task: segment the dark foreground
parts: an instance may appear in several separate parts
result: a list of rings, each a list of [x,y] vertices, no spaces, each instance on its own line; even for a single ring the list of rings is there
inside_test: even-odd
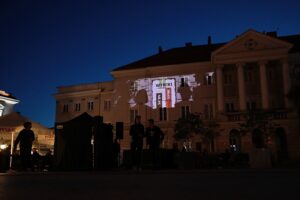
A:
[[[77,199],[130,200],[161,200],[159,199],[169,200],[182,199],[180,200],[195,199],[207,200],[212,199],[236,199],[240,200],[273,199],[300,199],[300,170],[296,169],[280,169],[276,170],[218,170],[196,171],[149,171],[135,172],[131,171],[113,172],[63,172],[29,173],[0,174],[0,200],[13,200],[18,199],[22,200],[49,199],[65,199],[72,200]]]

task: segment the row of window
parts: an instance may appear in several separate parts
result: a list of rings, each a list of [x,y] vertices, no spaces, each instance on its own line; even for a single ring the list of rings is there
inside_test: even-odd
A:
[[[213,85],[215,81],[214,78],[214,72],[207,72],[204,76],[204,80],[203,84],[206,85]],[[189,82],[188,77],[182,77],[180,80],[180,87],[182,87],[189,86]],[[130,90],[132,92],[136,92],[138,89],[138,82],[136,81],[132,82],[131,81]]]
[[[255,77],[254,70],[245,70],[244,75],[244,79],[246,83],[257,83],[257,81]],[[215,83],[215,79],[214,72],[206,72],[203,79],[204,80],[203,83],[205,85],[212,85]],[[224,80],[224,84],[229,85],[234,83],[234,75],[233,71],[226,71],[228,72],[224,72],[223,76]],[[268,70],[268,79],[271,80],[276,80],[278,77],[279,76],[277,71],[273,70],[269,69],[271,70]],[[186,77],[182,77],[180,80],[180,87],[188,86],[188,78]],[[131,85],[131,91],[137,91],[138,85],[138,83],[136,82],[132,82]]]
[[[257,83],[257,79],[255,77],[254,71],[252,70],[246,70],[244,74],[244,81],[247,83]],[[224,72],[224,76],[223,74],[224,80],[224,84],[232,84],[235,82],[233,81],[234,73],[232,72]],[[268,78],[268,80],[277,80],[279,76],[279,72],[273,69],[269,69],[267,74]]]
[[[205,104],[204,107],[204,111],[203,115],[204,119],[213,119],[213,105],[211,104]],[[159,121],[164,121],[168,120],[168,109],[164,107],[165,108],[160,107],[162,108],[159,108]],[[190,110],[190,106],[182,106],[181,109],[181,118],[186,118],[190,115],[191,111]],[[130,112],[130,122],[133,123],[135,119],[135,118],[138,114],[138,110],[136,109],[131,109]]]
[[[227,102],[226,104],[225,102],[225,111],[228,112],[234,112],[238,110],[235,108],[235,104],[231,102]],[[249,101],[245,104],[247,105],[247,110],[255,110],[257,109],[257,105],[255,101]]]
[[[111,109],[111,101],[109,100],[105,100],[104,103],[104,110],[106,111],[110,111]],[[87,104],[87,110],[89,111],[93,111],[94,109],[94,102],[90,101]],[[81,111],[81,103],[75,103],[74,106],[74,111],[79,112]],[[62,112],[67,113],[65,112],[69,112],[69,104],[65,104],[64,103]]]
[[[211,104],[205,104],[204,107],[204,114],[203,112],[204,119],[212,119],[213,117],[213,105]],[[226,104],[225,102],[225,111],[228,112],[234,112],[238,110],[235,108],[235,104],[231,102],[227,102]],[[167,108],[160,108],[159,113],[160,118],[159,116],[160,121],[164,121],[167,120]],[[189,106],[182,106],[181,109],[181,118],[185,118],[190,114],[190,110]],[[247,110],[256,110],[257,106],[255,101],[251,101],[247,102]],[[109,100],[105,100],[104,103],[104,110],[106,111],[110,111],[111,109],[111,101]],[[87,110],[89,111],[93,111],[94,109],[94,102],[88,102],[87,105]],[[79,112],[81,111],[81,104],[79,103],[75,103],[74,111]],[[64,103],[62,112],[67,113],[65,112],[69,112],[69,104],[65,104]],[[133,120],[137,114],[135,113],[130,113],[131,118],[130,119],[131,122],[135,121]]]

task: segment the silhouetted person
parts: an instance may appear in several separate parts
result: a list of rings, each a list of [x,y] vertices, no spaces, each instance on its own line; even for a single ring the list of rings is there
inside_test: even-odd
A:
[[[0,172],[7,172],[5,171],[9,170],[10,156],[10,144],[8,147],[1,151],[0,152]]]
[[[41,157],[36,148],[33,148],[32,150],[32,154],[31,158],[32,156],[32,161],[33,169],[38,170],[40,169],[40,159]]]
[[[117,138],[116,140],[115,138],[113,145],[113,155],[114,163],[114,167],[118,168],[119,166],[120,150],[120,145]]]
[[[44,171],[48,171],[52,169],[53,161],[53,157],[52,152],[49,148],[48,151],[44,157],[43,162],[43,169]]]
[[[163,133],[159,127],[154,125],[154,121],[153,119],[149,119],[148,122],[149,123],[147,129],[146,128],[147,145],[149,145],[149,148],[152,155],[152,163],[153,169],[158,169],[159,167],[159,153],[160,145],[162,142],[164,138],[164,134]]]
[[[144,132],[144,127],[141,123],[141,117],[136,115],[135,122],[130,128],[131,144],[132,157],[132,161],[133,167],[139,169],[137,170],[141,170],[141,162],[143,143],[143,139],[145,135]]]
[[[27,170],[31,168],[32,168],[31,161],[31,154],[32,144],[35,138],[34,132],[31,130],[32,126],[31,122],[25,122],[24,125],[24,129],[21,131],[20,132],[16,139],[14,143],[14,151],[15,153],[18,144],[20,143],[20,152],[22,167],[23,170]]]

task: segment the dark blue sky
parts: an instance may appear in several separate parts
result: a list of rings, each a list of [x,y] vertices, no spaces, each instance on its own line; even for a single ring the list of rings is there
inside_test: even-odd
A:
[[[300,34],[300,1],[295,0],[245,1],[229,1],[171,0],[117,0],[82,1],[50,0],[39,0],[35,1],[23,0],[18,1],[0,0],[0,67],[1,71],[0,88],[11,93],[22,102],[15,109],[28,117],[49,127],[53,126],[55,117],[55,100],[52,95],[56,92],[56,87],[60,86],[111,80],[110,71],[117,67],[156,53],[159,45],[166,49],[182,46],[187,42],[191,42],[196,45],[206,43],[208,34],[212,36],[212,43],[228,41],[250,28],[260,31],[278,31],[278,35]]]

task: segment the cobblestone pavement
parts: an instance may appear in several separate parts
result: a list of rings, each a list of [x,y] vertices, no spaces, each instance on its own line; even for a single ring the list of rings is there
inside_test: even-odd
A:
[[[179,199],[183,200],[192,199],[206,200],[215,199],[224,199],[253,200],[262,199],[266,200],[273,199],[300,199],[300,170],[295,169],[291,170],[214,170],[192,171],[144,171],[140,172],[130,171],[106,172],[56,172],[34,173],[5,173],[0,174],[0,200],[13,200],[17,199],[24,200],[68,199],[69,200],[78,199],[145,200],[150,200],[159,199],[172,200]]]

